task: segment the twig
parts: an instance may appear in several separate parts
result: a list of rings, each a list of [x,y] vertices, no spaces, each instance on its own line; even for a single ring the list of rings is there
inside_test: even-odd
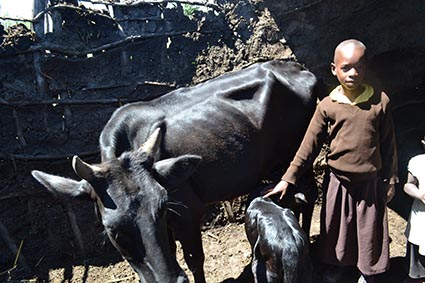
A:
[[[0,17],[1,20],[9,20],[23,22],[33,22],[33,20],[31,19],[20,18],[6,17]]]
[[[17,252],[13,266],[16,267],[18,262],[19,257],[21,252],[24,240],[21,240],[18,250],[18,252]]]
[[[24,241],[22,239],[16,255],[13,266],[7,270],[4,271],[0,273],[0,276],[6,273],[9,273],[17,268],[17,265],[18,261],[21,251],[23,244]]]
[[[217,10],[221,10],[220,6],[215,4],[209,3],[206,1],[193,1],[167,0],[142,0],[136,1],[130,4],[116,3],[111,3],[104,1],[92,1],[88,0],[88,2],[90,2],[94,4],[101,4],[113,6],[136,6],[142,4],[163,4],[172,3],[185,4],[192,5],[203,6]]]
[[[219,238],[210,232],[207,232],[207,235],[210,236],[210,237],[216,239],[214,240],[219,240]]]
[[[39,266],[44,259],[44,256],[42,256],[37,262],[35,265],[36,268]]]
[[[230,222],[234,223],[235,221],[236,223],[236,219],[234,215],[230,201],[223,201],[223,204],[222,202],[225,211]]]
[[[19,248],[16,248],[16,246],[13,242],[9,235],[9,233],[7,229],[3,224],[4,223],[0,222],[0,235],[3,240],[6,244],[11,252],[16,254],[15,260],[13,266],[7,270],[0,273],[0,276],[13,270],[16,269],[17,265],[20,255],[23,243],[22,239]],[[25,269],[29,269],[23,257],[21,257],[20,261]]]
[[[111,43],[105,44],[98,47],[92,49],[88,49],[84,51],[76,51],[63,48],[62,45],[51,44],[47,44],[35,45],[31,47],[25,51],[19,52],[21,53],[48,50],[52,52],[60,53],[68,56],[85,57],[89,54],[93,54],[102,53],[106,50],[117,48],[124,44],[132,42],[136,42],[160,37],[166,37],[181,36],[190,33],[211,34],[218,33],[222,33],[222,30],[211,30],[205,31],[194,30],[190,31],[185,31],[162,33],[148,33],[141,35],[132,35],[116,41]]]
[[[95,14],[99,16],[102,16],[112,20],[115,21],[113,18],[106,14],[105,14],[98,10],[89,9],[84,7],[84,8],[66,4],[59,4],[57,5],[48,7],[48,8],[42,11],[35,16],[32,21],[34,22],[38,22],[42,16],[47,13],[54,10],[62,10],[67,9]]]
[[[112,283],[119,282],[129,279],[134,279],[134,275],[130,275],[132,276],[129,276],[121,278],[114,279],[106,281],[108,283]]]
[[[101,152],[99,150],[95,150],[95,151],[76,153],[69,153],[62,155],[55,155],[57,156],[49,155],[37,155],[15,154],[0,154],[0,160],[9,160],[28,161],[44,161],[61,160],[63,159],[65,161],[75,155],[77,155],[80,157],[85,157],[90,156],[97,155]]]

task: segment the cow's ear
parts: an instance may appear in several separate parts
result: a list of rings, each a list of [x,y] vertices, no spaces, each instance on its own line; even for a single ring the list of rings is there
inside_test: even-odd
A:
[[[81,160],[78,156],[74,156],[72,162],[72,166],[76,174],[83,179],[89,182],[95,179],[95,172],[100,170],[97,166],[93,165],[91,165]]]
[[[91,194],[92,188],[88,182],[84,180],[80,181],[76,181],[71,179],[49,174],[39,171],[35,170],[31,172],[31,173],[34,178],[51,192],[56,194],[73,197],[84,198],[90,198]]]
[[[203,157],[196,155],[184,155],[175,158],[171,158],[162,160],[154,163],[153,168],[154,173],[161,183],[165,185],[175,186],[180,184],[187,179],[194,173],[201,161]]]

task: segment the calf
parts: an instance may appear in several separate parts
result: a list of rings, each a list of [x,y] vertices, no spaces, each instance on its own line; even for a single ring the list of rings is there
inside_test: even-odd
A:
[[[250,204],[247,210],[245,218],[245,229],[247,236],[252,248],[252,270],[254,277],[256,283],[272,283],[276,282],[295,283],[305,283],[312,282],[312,269],[309,254],[309,241],[305,233],[301,228],[296,218],[290,209],[283,208],[277,205],[269,198],[256,197]]]

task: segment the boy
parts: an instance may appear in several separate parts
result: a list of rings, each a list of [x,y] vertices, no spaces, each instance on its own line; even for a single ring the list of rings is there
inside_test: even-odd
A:
[[[385,93],[363,82],[366,71],[366,47],[361,41],[350,39],[340,43],[335,49],[334,60],[331,64],[331,72],[338,80],[340,85],[318,104],[302,143],[289,167],[279,183],[265,197],[279,193],[282,199],[288,188],[288,183],[297,184],[299,176],[309,167],[317,156],[325,139],[329,140],[330,150],[326,157],[328,170],[325,175],[323,186],[324,197],[322,206],[319,251],[320,259],[323,263],[333,266],[357,266],[361,274],[358,282],[374,282],[374,275],[387,271],[389,267],[389,243],[386,204],[395,194],[394,184],[398,182],[395,137],[388,97]]]
[[[425,154],[421,154],[411,158],[408,164],[408,176],[406,184],[404,186],[404,191],[414,199],[406,229],[407,245],[406,255],[409,278],[404,282],[409,283],[421,283],[425,282],[425,212]],[[425,135],[421,142],[425,150]]]

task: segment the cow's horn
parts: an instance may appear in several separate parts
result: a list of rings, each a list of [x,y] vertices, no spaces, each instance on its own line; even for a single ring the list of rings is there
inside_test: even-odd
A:
[[[99,169],[95,166],[89,164],[81,160],[78,156],[74,156],[72,160],[72,166],[76,174],[83,179],[87,181],[93,180],[94,178],[94,172]]]
[[[150,135],[146,142],[142,145],[141,150],[151,156],[153,156],[156,152],[158,148],[162,138],[162,133],[160,128],[156,128],[154,132]]]

